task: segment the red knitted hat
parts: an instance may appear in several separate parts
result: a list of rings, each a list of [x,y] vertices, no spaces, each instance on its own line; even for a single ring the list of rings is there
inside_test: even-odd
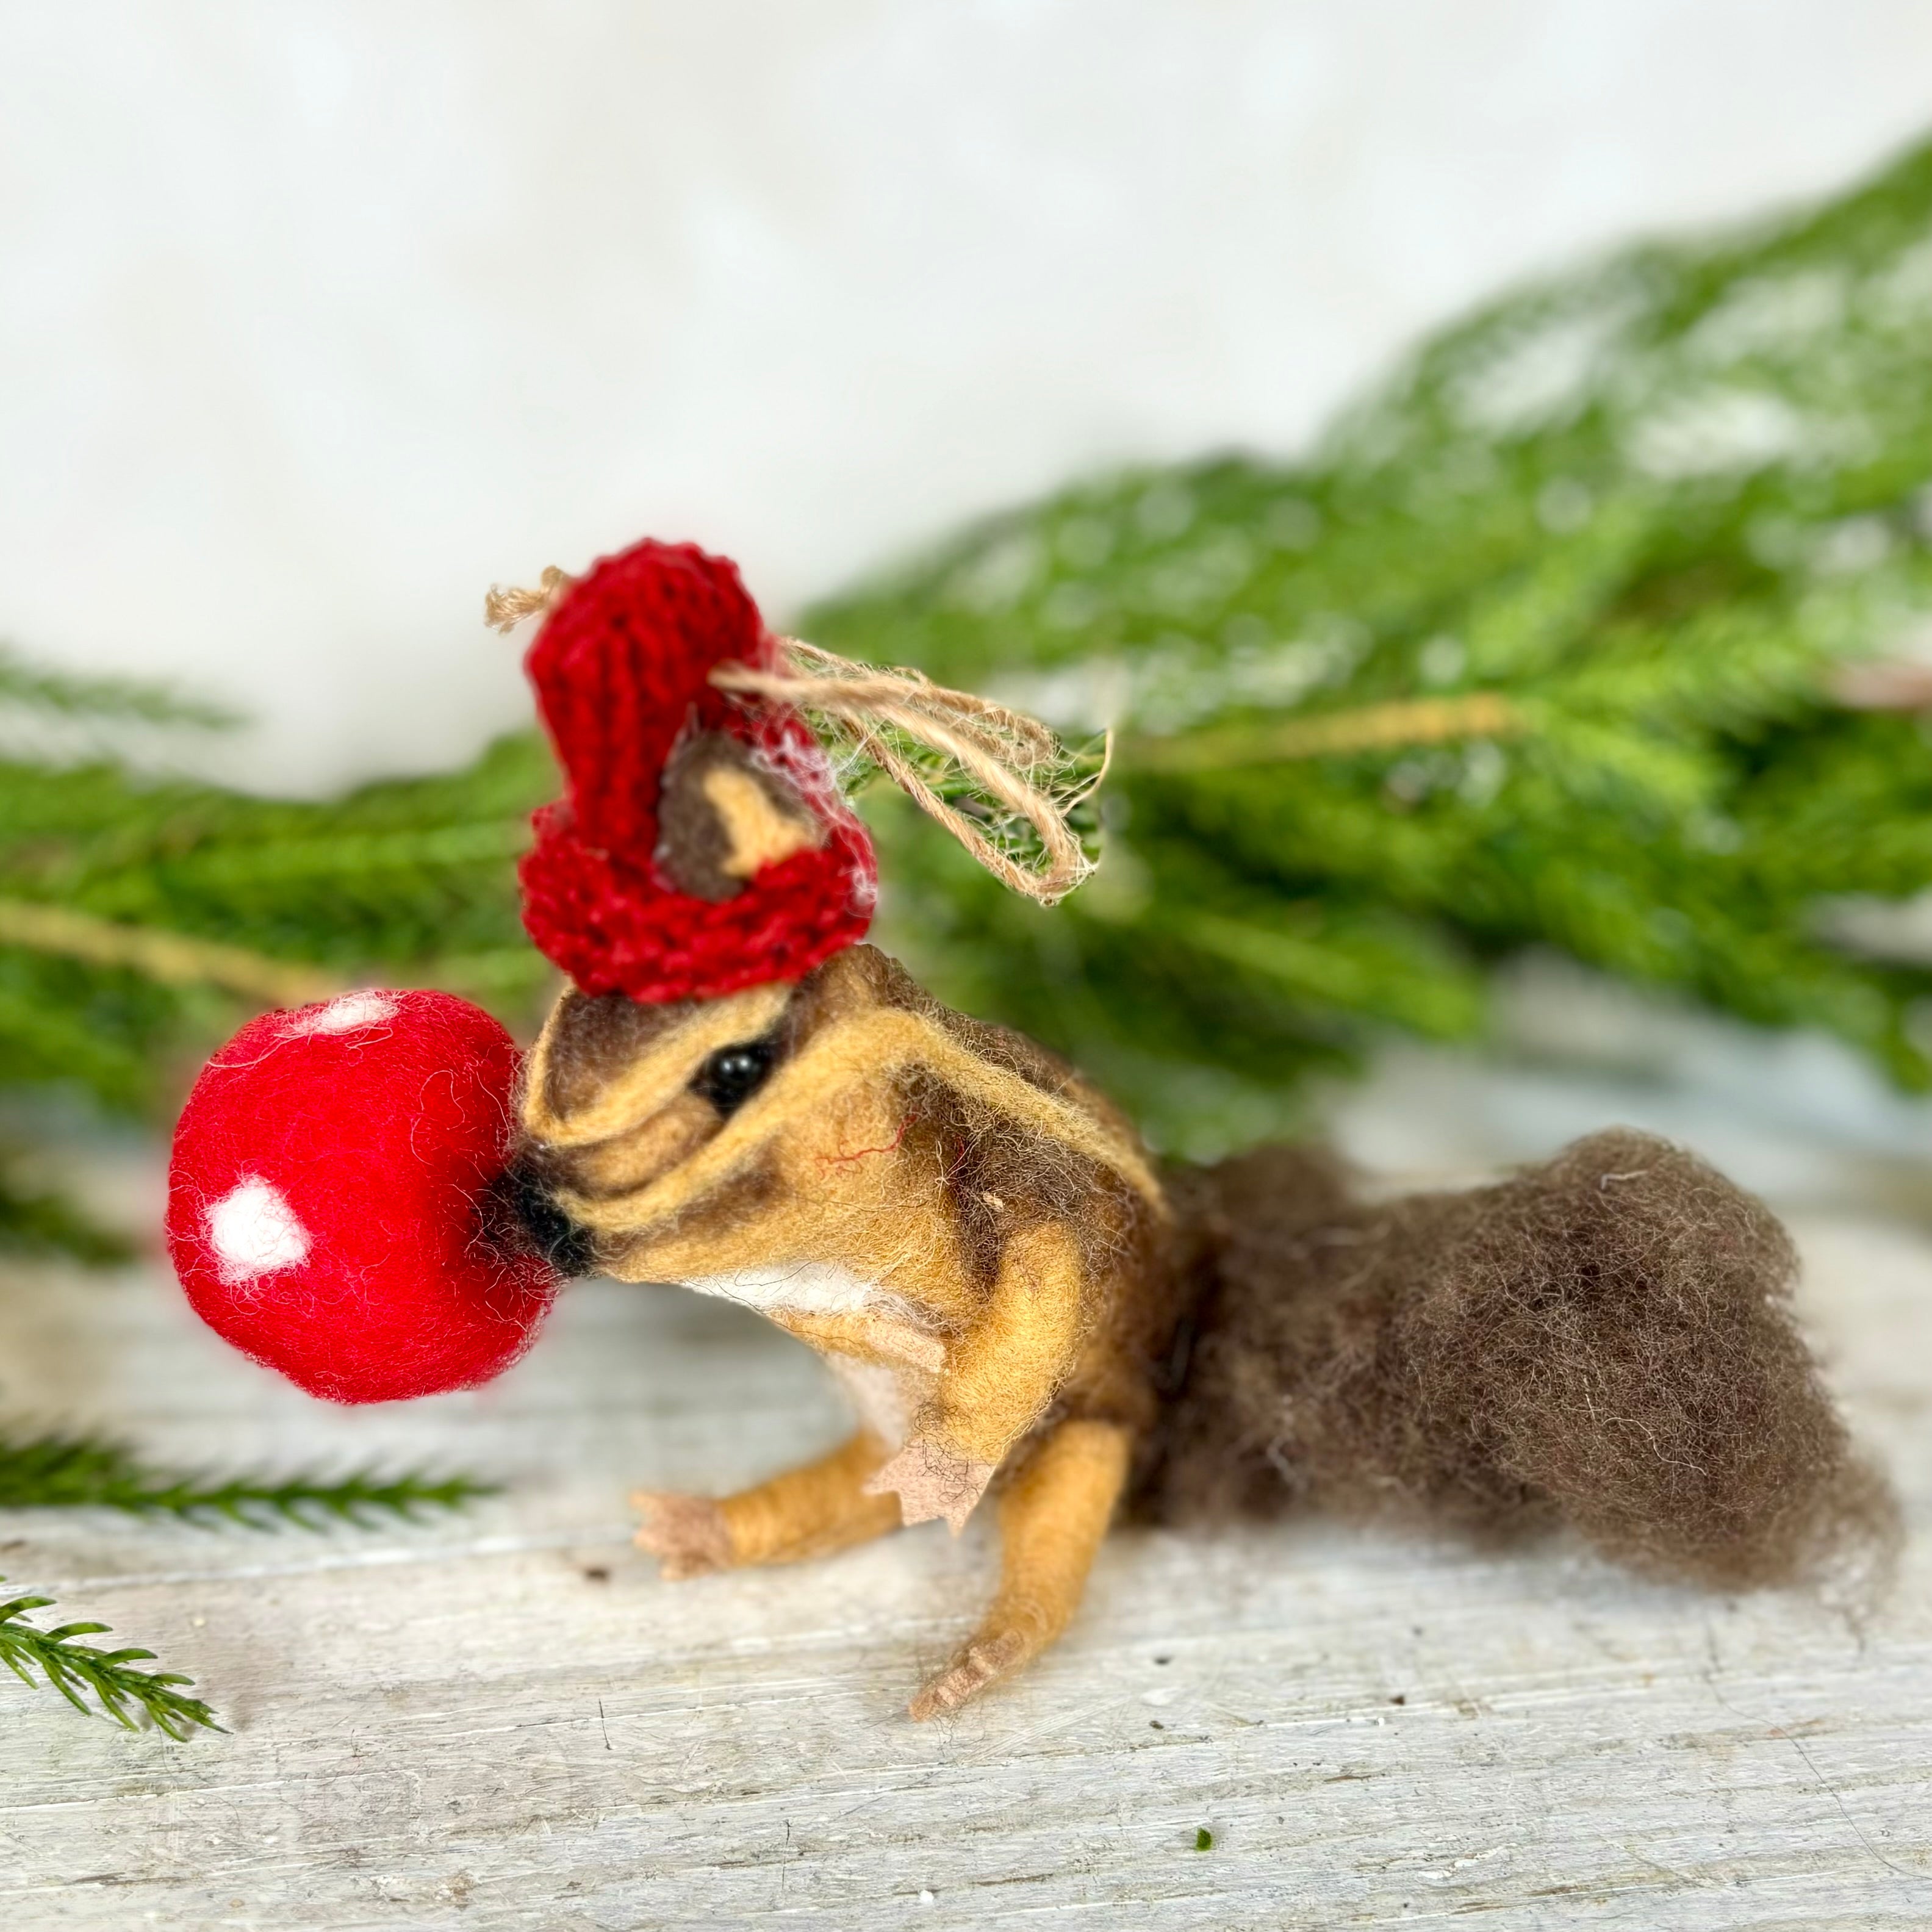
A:
[[[526,659],[541,712],[566,776],[566,796],[536,814],[536,843],[520,865],[526,926],[535,944],[588,994],[622,993],[644,1003],[717,997],[758,984],[800,976],[866,931],[876,899],[876,867],[868,834],[841,800],[825,752],[802,718],[782,706],[731,697],[707,681],[714,668],[734,661],[764,671],[778,669],[778,649],[731,563],[695,548],[647,541],[598,562],[566,592],[549,615]],[[662,808],[665,773],[674,753],[707,733],[733,740],[814,824],[817,842],[766,865],[720,896],[688,890],[665,869]]]

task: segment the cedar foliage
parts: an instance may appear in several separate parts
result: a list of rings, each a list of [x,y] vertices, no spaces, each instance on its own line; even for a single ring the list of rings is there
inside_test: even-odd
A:
[[[42,756],[34,741],[0,759],[0,1091],[47,1094],[74,1088],[108,1112],[164,1122],[200,1058],[260,1004],[194,974],[169,978],[34,944],[8,944],[9,908],[52,906],[86,916],[112,932],[160,932],[258,955],[266,968],[311,965],[348,982],[361,976],[445,986],[512,1012],[528,1004],[549,970],[521,933],[512,868],[530,809],[555,787],[549,755],[531,734],[496,744],[468,770],[449,776],[374,784],[329,802],[268,800],[177,778],[156,778],[92,746],[82,758]],[[86,1258],[115,1258],[113,1240],[11,1171],[0,1129],[0,1241],[15,1248],[62,1246]],[[19,723],[40,723],[32,680],[15,664],[0,662],[0,710]],[[70,709],[106,716],[122,688],[67,682]],[[160,694],[142,693],[149,716],[169,716]]]
[[[1932,566],[1932,152],[1928,146],[1835,203],[1716,241],[1648,245],[1503,299],[1436,338],[1298,464],[1230,457],[1102,480],[988,521],[920,562],[808,615],[805,634],[852,656],[912,661],[938,678],[1032,704],[1069,727],[1111,718],[1123,740],[1106,794],[1113,836],[1095,884],[1049,916],[992,888],[902,812],[888,821],[893,931],[937,992],[1069,1048],[1170,1144],[1204,1152],[1267,1129],[1304,1068],[1355,1052],[1390,1024],[1450,1039],[1480,1026],[1485,968],[1535,945],[1770,1026],[1818,1026],[1852,1041],[1908,1087],[1928,1082],[1926,966],[1856,956],[1826,938],[1832,901],[1905,897],[1932,885],[1932,746],[1922,715],[1852,710],[1832,695],[1834,666],[1926,649]]]
[[[196,1728],[223,1730],[206,1702],[184,1694],[192,1680],[181,1672],[143,1670],[140,1665],[155,1659],[152,1651],[131,1646],[108,1652],[79,1640],[107,1633],[109,1625],[80,1620],[45,1630],[25,1621],[26,1612],[50,1606],[52,1598],[25,1594],[0,1604],[0,1662],[31,1686],[36,1670],[76,1708],[86,1714],[91,1692],[99,1711],[130,1730],[138,1730],[143,1718],[172,1738],[181,1742]]]
[[[1019,1025],[1083,1062],[1172,1149],[1208,1153],[1280,1126],[1308,1070],[1348,1062],[1392,1029],[1455,1040],[1480,1028],[1488,970],[1538,946],[1766,1025],[1821,1027],[1853,1042],[1906,1085],[1928,1083],[1927,966],[1837,944],[1828,914],[1843,898],[1901,899],[1932,884],[1932,749],[1918,713],[1851,708],[1834,695],[1834,667],[1922,649],[1932,574],[1932,146],[1828,204],[1716,238],[1646,245],[1507,296],[1435,338],[1298,463],[1234,456],[1096,480],[984,523],[921,560],[808,614],[798,628],[818,644],[1029,704],[1070,728],[1118,726],[1101,874],[1061,908],[1044,913],[1009,896],[880,786],[865,801],[886,849],[885,940],[952,1003]],[[46,729],[0,760],[0,1088],[76,1085],[108,1108],[163,1117],[194,1062],[246,1004],[216,980],[164,977],[45,939],[7,941],[8,904],[64,908],[116,930],[178,934],[350,976],[445,985],[526,1018],[548,978],[518,928],[511,860],[554,775],[533,734],[505,739],[463,772],[369,786],[330,804],[272,802],[139,770]],[[158,694],[44,678],[0,671],[0,712],[65,727],[109,716],[150,731],[188,728]],[[0,1232],[27,1223],[0,1192]]]
[[[494,1486],[462,1476],[439,1478],[364,1469],[335,1477],[302,1472],[287,1476],[210,1477],[150,1468],[123,1444],[94,1436],[54,1434],[12,1438],[0,1431],[0,1508],[104,1507],[136,1515],[226,1522],[254,1528],[293,1526],[312,1529],[335,1522],[362,1526],[383,1516],[412,1521],[429,1510],[454,1510],[496,1492]]]
[[[15,1437],[0,1431],[0,1510],[100,1506],[133,1514],[262,1529],[286,1526],[313,1531],[338,1523],[364,1526],[384,1516],[412,1522],[428,1510],[457,1510],[496,1490],[470,1478],[361,1471],[336,1478],[320,1475],[203,1477],[150,1468],[123,1444],[94,1436],[52,1434]],[[107,1630],[100,1622],[70,1622],[45,1630],[25,1621],[26,1612],[51,1606],[53,1598],[28,1594],[0,1604],[0,1661],[31,1686],[36,1672],[79,1710],[88,1711],[88,1693],[100,1712],[132,1730],[144,1720],[178,1741],[196,1727],[221,1730],[206,1704],[184,1694],[185,1676],[140,1668],[154,1653],[137,1647],[106,1652],[79,1640]]]

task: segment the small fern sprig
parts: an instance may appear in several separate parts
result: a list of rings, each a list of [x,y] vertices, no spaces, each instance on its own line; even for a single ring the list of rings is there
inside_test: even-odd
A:
[[[332,1479],[305,1473],[277,1480],[248,1475],[217,1480],[148,1469],[124,1445],[104,1438],[49,1434],[17,1441],[0,1436],[0,1508],[107,1507],[140,1515],[166,1515],[187,1520],[217,1518],[256,1529],[287,1525],[313,1530],[333,1521],[365,1526],[373,1516],[392,1516],[412,1521],[426,1510],[454,1510],[496,1491],[495,1486],[459,1474],[436,1480],[411,1472],[394,1475],[365,1469]]]
[[[195,1727],[223,1731],[206,1703],[184,1694],[180,1688],[194,1681],[182,1672],[141,1670],[136,1666],[154,1659],[154,1652],[133,1646],[110,1652],[76,1640],[109,1632],[110,1626],[95,1622],[75,1622],[44,1630],[23,1621],[26,1612],[51,1606],[50,1598],[26,1594],[0,1604],[0,1659],[24,1682],[33,1685],[34,1668],[78,1711],[92,1714],[84,1692],[91,1690],[100,1711],[131,1731],[140,1728],[137,1712],[170,1738],[183,1741]]]

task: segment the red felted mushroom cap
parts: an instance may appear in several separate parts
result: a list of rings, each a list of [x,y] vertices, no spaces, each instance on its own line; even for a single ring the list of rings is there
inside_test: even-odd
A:
[[[192,1306],[226,1341],[316,1395],[344,1403],[392,1400],[473,1385],[502,1372],[529,1345],[558,1287],[556,1272],[532,1247],[498,1192],[512,1145],[519,1054],[508,1034],[488,1013],[448,994],[368,990],[253,1020],[208,1063],[178,1124],[170,1166],[167,1235],[171,1257]]]
[[[536,814],[536,844],[520,866],[526,926],[535,944],[588,994],[621,993],[643,1002],[714,998],[767,982],[796,979],[866,932],[876,899],[876,871],[869,838],[840,798],[825,753],[802,718],[782,706],[731,698],[707,681],[714,668],[734,661],[764,670],[777,668],[777,647],[730,562],[692,547],[647,541],[599,562],[568,591],[548,617],[526,664],[567,781],[566,797]],[[659,863],[660,806],[665,768],[682,737],[695,733],[723,733],[752,750],[823,826],[822,842],[770,863],[722,901],[682,890]]]

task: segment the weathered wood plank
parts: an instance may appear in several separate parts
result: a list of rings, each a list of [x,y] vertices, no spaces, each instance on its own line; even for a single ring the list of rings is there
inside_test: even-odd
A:
[[[627,1484],[736,1482],[812,1448],[839,1426],[837,1400],[804,1352],[728,1306],[602,1283],[576,1289],[536,1353],[490,1390],[386,1411],[330,1412],[272,1382],[196,1328],[158,1270],[100,1278],[19,1270],[0,1286],[0,1400],[8,1413],[112,1423],[177,1460],[410,1459],[501,1474],[512,1492],[453,1522],[310,1538],[144,1526],[99,1516],[0,1517],[0,1568],[195,1672],[234,1733],[177,1744],[83,1721],[51,1699],[0,1684],[0,1919],[14,1927],[616,1928],[764,1924],[1322,1928],[1469,1919],[1484,1926],[1916,1928],[1932,1922],[1932,1626],[1922,1538],[1892,1602],[1869,1623],[1802,1600],[1724,1600],[1639,1584],[1565,1550],[1515,1556],[1314,1525],[1242,1535],[1123,1534],[1109,1544],[1076,1632],[1018,1685],[932,1727],[904,1719],[904,1696],[966,1627],[987,1584],[991,1546],[976,1525],[956,1544],[934,1526],[816,1568],[664,1586],[627,1544]],[[1812,1312],[1863,1430],[1892,1462],[1920,1530],[1932,1508],[1932,1239],[1906,1226],[1814,1216],[1802,1223]]]

